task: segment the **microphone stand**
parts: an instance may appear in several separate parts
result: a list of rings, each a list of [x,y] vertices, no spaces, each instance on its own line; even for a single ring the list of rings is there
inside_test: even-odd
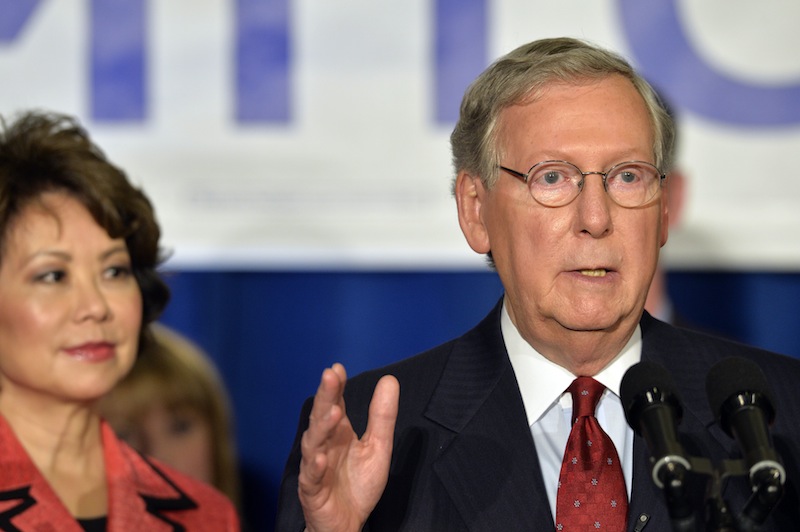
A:
[[[689,456],[689,469],[679,462],[670,462],[664,465],[659,472],[659,478],[661,482],[674,532],[696,532],[704,530],[708,532],[760,532],[763,524],[782,497],[784,490],[782,474],[778,468],[764,468],[755,472],[749,480],[754,491],[738,515],[733,514],[722,494],[724,483],[732,476],[747,476],[749,472],[745,460],[725,460],[717,467],[706,458]],[[685,489],[686,477],[688,473],[708,476],[708,485],[705,506],[705,526],[700,528],[696,522],[694,508],[688,499]]]
[[[706,461],[708,464],[708,469],[704,472],[709,476],[706,506],[706,530],[709,532],[735,532],[739,530],[734,516],[731,512],[727,501],[722,496],[723,485],[728,476],[732,475],[734,470],[743,469],[739,474],[746,474],[741,464],[731,461],[724,461],[723,465],[721,469],[716,468],[711,465],[710,461]]]
[[[763,523],[782,497],[784,489],[780,471],[776,468],[768,468],[757,471],[750,480],[754,487],[754,492],[744,506],[739,517],[739,525],[742,532],[758,531]]]
[[[673,531],[678,532],[697,532],[697,527],[694,509],[687,498],[686,487],[686,476],[689,470],[684,464],[678,461],[670,461],[663,465],[659,472],[659,478],[666,501]]]

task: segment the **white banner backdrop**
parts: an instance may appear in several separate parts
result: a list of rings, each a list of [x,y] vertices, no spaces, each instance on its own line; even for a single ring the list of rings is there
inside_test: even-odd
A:
[[[424,0],[303,0],[262,3],[284,6],[286,18],[271,23],[286,34],[287,54],[276,62],[287,70],[285,117],[242,118],[242,92],[243,53],[237,47],[248,24],[242,5],[257,13],[257,1],[187,0],[138,1],[60,0],[21,2],[0,1],[0,10],[17,22],[0,22],[0,112],[7,115],[32,106],[77,114],[104,149],[154,199],[174,268],[484,268],[482,259],[469,250],[457,226],[454,203],[449,192],[451,173],[448,139],[452,122],[437,120],[436,83],[442,72],[434,51],[445,30],[461,24],[484,27],[485,64],[522,43],[541,37],[565,35],[585,38],[615,49],[653,73],[680,113],[680,161],[689,178],[689,199],[683,223],[672,232],[665,254],[672,266],[698,268],[800,270],[800,181],[796,172],[800,140],[800,99],[782,92],[786,112],[767,119],[740,117],[738,111],[752,108],[750,101],[733,102],[719,115],[692,100],[692,91],[712,88],[681,70],[682,59],[666,70],[651,62],[643,39],[663,39],[651,51],[673,44],[657,32],[680,29],[684,43],[704,67],[747,87],[759,98],[759,90],[800,85],[800,33],[793,27],[800,18],[800,4],[789,0],[760,3],[726,0],[641,2],[586,0],[539,1],[523,0],[442,1]],[[111,74],[97,66],[120,38],[135,43],[141,38],[140,112],[114,117],[114,104],[104,110],[98,95]],[[114,4],[125,4],[141,16],[134,37],[127,37]],[[479,7],[472,19],[455,20],[467,4]],[[123,89],[138,82],[136,76],[125,75]],[[670,25],[662,13],[674,13],[678,23]],[[641,9],[653,9],[653,17],[642,16]],[[709,100],[724,100],[726,91]]]

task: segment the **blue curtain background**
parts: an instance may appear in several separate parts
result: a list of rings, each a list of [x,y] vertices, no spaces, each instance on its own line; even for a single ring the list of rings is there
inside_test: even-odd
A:
[[[409,356],[465,332],[488,312],[502,294],[502,288],[494,272],[332,272],[194,271],[168,272],[167,277],[174,296],[161,321],[190,336],[212,356],[229,389],[234,408],[237,440],[245,488],[245,511],[250,530],[273,530],[278,486],[287,452],[295,435],[301,403],[316,390],[321,370],[335,361],[344,362],[350,375]],[[685,271],[669,273],[669,290],[676,308],[687,321],[748,343],[800,357],[800,333],[796,332],[800,314],[800,273],[742,273]]]

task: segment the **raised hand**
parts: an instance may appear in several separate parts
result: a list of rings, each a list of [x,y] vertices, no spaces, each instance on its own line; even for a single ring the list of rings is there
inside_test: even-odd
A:
[[[377,384],[370,404],[367,428],[361,439],[357,437],[347,416],[343,396],[347,378],[345,368],[337,363],[323,371],[320,384],[315,396],[307,428],[302,437],[301,446],[302,456],[298,481],[298,492],[309,532],[353,532],[361,529],[380,498],[387,483],[393,444],[393,436],[399,401],[399,383],[395,377],[388,375],[381,378]]]

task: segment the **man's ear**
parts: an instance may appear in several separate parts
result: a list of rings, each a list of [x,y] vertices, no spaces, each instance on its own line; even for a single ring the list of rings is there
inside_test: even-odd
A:
[[[666,187],[667,202],[669,211],[669,222],[672,227],[676,227],[681,221],[685,203],[686,196],[687,178],[682,170],[678,169],[673,169],[668,175]]]
[[[666,243],[668,239],[669,229],[670,223],[670,219],[669,209],[665,202],[662,202],[660,217],[661,215],[661,228],[659,238],[659,247],[663,247]]]
[[[457,205],[459,224],[468,243],[475,252],[482,254],[488,253],[491,249],[487,230],[483,220],[483,214],[484,203],[487,199],[488,191],[479,177],[471,175],[462,170],[457,176],[454,191]]]
[[[666,197],[661,199],[661,223],[660,246],[664,246],[667,241],[670,228],[677,226],[682,214],[685,196],[685,178],[683,173],[679,170],[673,170],[668,176],[663,193]]]

